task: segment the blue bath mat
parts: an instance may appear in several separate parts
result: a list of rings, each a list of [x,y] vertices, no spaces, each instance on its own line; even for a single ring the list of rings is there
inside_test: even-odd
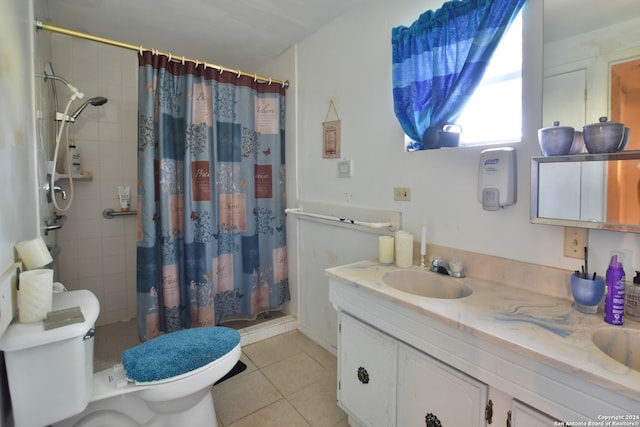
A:
[[[147,382],[158,381],[184,374],[204,366],[227,354],[240,343],[240,335],[236,330],[225,327],[204,327],[183,330],[159,336],[135,347],[122,352],[122,361],[127,377],[135,382]]]

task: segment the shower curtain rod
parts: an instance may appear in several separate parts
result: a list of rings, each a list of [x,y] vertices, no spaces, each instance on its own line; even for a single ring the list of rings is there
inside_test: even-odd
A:
[[[57,33],[80,38],[135,51],[149,51],[153,53],[167,56],[173,60],[187,61],[213,68],[221,72],[228,72],[239,75],[238,77],[242,75],[251,77],[264,83],[272,83],[281,84],[284,88],[288,88],[289,84],[289,80],[280,80],[241,71],[242,70],[228,68],[223,66],[200,61],[182,56],[174,55],[170,53],[153,50],[154,49],[144,48],[140,45],[136,45],[122,42],[69,29],[49,24],[36,20],[36,30],[45,30]]]

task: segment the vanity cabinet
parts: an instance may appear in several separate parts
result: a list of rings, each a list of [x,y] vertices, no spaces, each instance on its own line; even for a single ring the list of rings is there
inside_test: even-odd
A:
[[[425,427],[427,415],[445,426],[485,426],[484,415],[488,392],[488,386],[465,374],[366,324],[341,311],[340,316],[339,357],[339,383],[338,398],[340,406],[350,414],[351,425],[380,426]]]
[[[557,421],[557,420],[530,407],[514,399],[512,404],[512,408],[510,414],[510,425],[508,420],[507,423],[507,427],[545,427],[557,425],[563,425]]]
[[[490,386],[489,391],[489,400],[491,401],[492,419],[492,426],[503,427],[546,427],[563,424],[558,422],[558,420],[543,413],[499,390],[494,387]]]
[[[338,403],[348,413],[350,426],[424,426],[424,415],[434,413],[445,427],[506,426],[511,411],[511,427],[545,427],[570,422],[595,422],[604,415],[625,414],[636,416],[639,403],[631,384],[624,380],[638,378],[634,372],[615,374],[621,386],[629,387],[630,395],[599,384],[597,374],[601,368],[582,356],[574,366],[550,345],[559,345],[570,355],[585,351],[582,346],[557,336],[555,331],[521,321],[515,324],[510,316],[502,321],[495,313],[508,313],[514,307],[529,307],[539,313],[539,297],[498,286],[491,282],[465,282],[473,287],[473,294],[469,299],[445,300],[410,297],[381,284],[383,275],[391,268],[367,261],[330,270],[330,299],[337,311],[341,329],[338,340]],[[579,315],[571,322],[572,340],[588,339],[587,333],[593,328],[577,329],[589,325],[590,319]],[[493,300],[501,291],[509,296],[509,304]],[[542,319],[567,310],[562,303],[558,310],[542,315]],[[485,410],[493,415],[491,424],[484,419]],[[539,343],[545,354],[530,349]],[[469,415],[469,419],[448,418]],[[532,311],[523,311],[528,316]]]
[[[425,415],[430,414],[445,427],[452,426],[485,426],[484,413],[487,397],[488,386],[465,374],[452,368],[433,358],[407,345],[400,343],[398,347],[397,426],[425,426]]]
[[[356,418],[356,422],[364,426],[370,426],[391,427],[395,426],[396,378],[395,372],[397,349],[397,342],[387,335],[343,313],[339,318],[338,361],[338,402],[350,415]]]

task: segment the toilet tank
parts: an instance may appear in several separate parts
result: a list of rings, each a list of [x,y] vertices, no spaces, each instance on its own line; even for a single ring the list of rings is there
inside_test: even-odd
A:
[[[43,322],[19,323],[16,318],[0,338],[0,348],[5,354],[6,367],[14,419],[16,427],[41,427],[67,418],[83,411],[87,405],[92,394],[93,370],[94,328],[99,312],[99,302],[95,295],[86,289],[53,294],[53,310],[76,307],[80,307],[85,321],[48,330],[44,330]]]

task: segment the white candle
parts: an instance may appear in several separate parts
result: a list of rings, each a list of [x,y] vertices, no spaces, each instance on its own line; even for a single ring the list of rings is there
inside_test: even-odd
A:
[[[379,263],[392,263],[394,260],[394,238],[390,236],[379,236]]]
[[[426,240],[427,234],[426,225],[423,225],[422,227],[421,242],[421,255],[426,255]]]
[[[398,231],[395,236],[396,257],[396,266],[402,268],[412,267],[413,261],[413,235],[405,231]]]

